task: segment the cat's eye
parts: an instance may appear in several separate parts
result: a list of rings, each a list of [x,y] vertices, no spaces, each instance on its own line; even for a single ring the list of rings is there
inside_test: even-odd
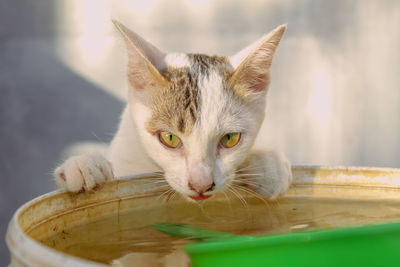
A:
[[[181,143],[181,142],[180,138],[169,132],[163,131],[159,133],[159,138],[161,142],[161,143],[170,148],[177,148]]]
[[[228,133],[221,138],[220,143],[223,147],[227,148],[231,148],[238,144],[238,143],[240,140],[241,134],[239,133]]]

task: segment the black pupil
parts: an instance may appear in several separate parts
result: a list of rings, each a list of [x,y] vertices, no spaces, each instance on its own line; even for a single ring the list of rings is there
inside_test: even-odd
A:
[[[226,136],[228,140],[229,141],[231,137],[230,134],[227,134]]]
[[[170,141],[172,141],[173,135],[171,133],[169,136]]]

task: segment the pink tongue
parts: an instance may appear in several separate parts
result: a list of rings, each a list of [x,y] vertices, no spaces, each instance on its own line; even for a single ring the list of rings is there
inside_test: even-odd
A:
[[[211,195],[207,195],[199,194],[201,195],[194,196],[190,196],[190,198],[192,198],[194,200],[204,200],[210,197],[211,197]]]

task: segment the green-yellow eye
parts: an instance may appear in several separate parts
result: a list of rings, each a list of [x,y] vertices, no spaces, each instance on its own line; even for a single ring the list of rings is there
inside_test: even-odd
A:
[[[180,138],[173,134],[169,132],[168,132],[163,131],[159,133],[159,138],[161,142],[162,143],[166,146],[172,148],[176,148],[180,145],[181,141]]]
[[[238,144],[239,140],[240,140],[241,134],[239,133],[228,133],[221,138],[220,143],[223,147],[227,148],[231,148]]]

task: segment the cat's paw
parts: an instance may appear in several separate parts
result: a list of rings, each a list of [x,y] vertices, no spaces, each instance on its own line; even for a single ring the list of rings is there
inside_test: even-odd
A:
[[[111,163],[102,156],[98,154],[91,155],[86,155],[74,156],[65,161],[65,162],[54,171],[54,175],[58,188],[65,188],[69,191],[74,192],[87,191],[91,191],[101,186],[106,182],[113,179],[113,175]]]
[[[291,165],[287,158],[280,152],[270,150],[272,151],[260,152],[255,152],[250,155],[246,163],[250,172],[247,178],[249,181],[247,185],[258,194],[271,199],[275,199],[285,193],[288,189],[292,182],[293,178],[291,169]],[[242,182],[246,184],[246,180]]]

